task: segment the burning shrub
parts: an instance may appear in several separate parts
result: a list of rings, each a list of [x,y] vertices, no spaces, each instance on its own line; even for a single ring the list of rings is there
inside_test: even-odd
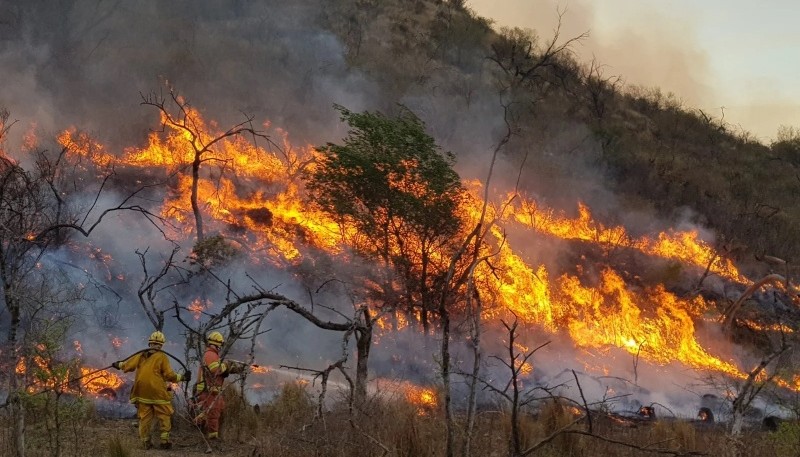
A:
[[[226,241],[222,235],[215,235],[198,242],[194,245],[190,258],[191,264],[199,264],[207,267],[213,265],[223,265],[235,257],[238,252],[236,248]]]

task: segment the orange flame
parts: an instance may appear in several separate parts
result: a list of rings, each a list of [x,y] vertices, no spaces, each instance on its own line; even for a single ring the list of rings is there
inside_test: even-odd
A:
[[[195,320],[199,320],[202,314],[206,309],[210,308],[211,304],[210,300],[205,300],[205,303],[201,298],[196,298],[191,304],[186,307],[192,313]]]
[[[720,256],[708,243],[700,239],[697,231],[661,233],[654,239],[643,237],[634,240],[622,226],[608,227],[598,221],[593,220],[589,208],[582,203],[578,203],[579,216],[574,220],[549,208],[540,208],[537,202],[521,199],[518,206],[511,206],[507,218],[515,220],[539,232],[548,234],[563,239],[573,239],[587,241],[599,244],[637,249],[646,254],[675,260],[702,268],[710,267],[710,271],[731,280],[745,284],[750,284],[749,280],[742,276],[730,260]]]
[[[439,404],[439,396],[436,390],[432,388],[417,385],[407,381],[380,379],[376,379],[376,384],[381,391],[387,391],[401,395],[403,399],[416,408],[418,415],[426,415],[435,410]]]
[[[575,219],[531,200],[513,196],[501,210],[489,204],[484,221],[496,221],[487,235],[488,246],[483,251],[492,263],[482,262],[475,271],[475,282],[481,295],[488,299],[484,312],[487,319],[496,318],[509,309],[525,322],[538,324],[550,332],[568,334],[580,348],[617,347],[657,363],[681,362],[696,369],[707,369],[743,377],[736,365],[708,353],[695,338],[695,321],[714,309],[701,298],[681,299],[660,286],[648,288],[626,285],[623,275],[606,266],[594,282],[574,274],[552,275],[545,266],[527,262],[505,237],[503,224],[562,239],[580,240],[607,248],[635,249],[646,255],[669,259],[704,270],[741,284],[750,284],[729,259],[722,256],[695,231],[668,231],[649,237],[633,238],[623,226],[608,226],[594,219],[588,207],[580,202]],[[245,248],[255,262],[268,261],[280,265],[300,263],[308,246],[335,254],[343,254],[346,241],[358,235],[352,227],[342,227],[325,214],[303,202],[303,191],[296,179],[300,167],[313,167],[314,151],[310,147],[295,149],[289,143],[285,132],[280,132],[283,139],[283,157],[238,137],[225,138],[207,153],[208,163],[224,164],[216,168],[204,166],[198,186],[198,198],[204,215],[216,221],[215,228]],[[196,139],[183,130],[168,128],[165,133],[151,133],[147,147],[127,149],[123,157],[115,159],[97,143],[73,130],[64,132],[58,140],[78,156],[87,157],[100,166],[113,162],[150,174],[160,172],[166,175],[193,161],[194,148],[221,134],[214,122],[206,122],[192,109],[188,114],[200,129]],[[187,235],[193,230],[193,212],[189,201],[191,177],[181,173],[160,211]],[[475,227],[483,209],[479,181],[464,183],[469,190],[460,209],[466,227]],[[420,187],[412,173],[416,164],[408,162],[409,172],[390,176],[390,185],[421,195],[429,190]],[[380,327],[393,328],[408,325],[399,314],[379,319]],[[199,314],[206,305],[197,301],[189,308]],[[442,253],[435,253],[434,263],[447,265]]]
[[[120,349],[126,341],[116,336],[111,337],[111,343],[114,348],[116,349]]]
[[[78,395],[86,393],[94,395],[104,395],[110,392],[115,393],[124,383],[123,379],[116,374],[105,369],[95,369],[88,367],[80,367],[77,373],[71,369],[57,373],[51,370],[49,362],[44,357],[36,355],[28,359],[24,358],[19,359],[15,369],[17,375],[27,375],[29,366],[33,366],[37,373],[29,377],[31,383],[26,390],[30,393],[34,393],[49,390],[58,390]]]

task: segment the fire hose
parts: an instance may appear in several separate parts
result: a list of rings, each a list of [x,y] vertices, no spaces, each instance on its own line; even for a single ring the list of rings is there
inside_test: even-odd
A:
[[[112,365],[108,365],[108,366],[91,371],[82,375],[65,381],[53,386],[29,395],[34,396],[53,391],[81,380],[82,379],[96,374],[109,369],[114,368]],[[120,360],[121,362],[129,359],[143,352],[150,351],[157,351],[162,352],[174,360],[183,367],[187,373],[188,369],[184,363],[171,354],[160,349],[147,348],[138,351]],[[34,387],[30,385],[25,388]]]

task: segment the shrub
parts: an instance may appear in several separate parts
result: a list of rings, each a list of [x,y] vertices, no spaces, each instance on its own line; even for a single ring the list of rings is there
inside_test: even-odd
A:
[[[279,426],[283,424],[294,422],[298,420],[306,420],[314,416],[315,405],[306,389],[304,385],[300,383],[285,383],[280,392],[271,402],[261,409],[263,412],[265,423],[269,426]]]
[[[107,457],[130,457],[131,455],[130,449],[125,445],[119,435],[115,435],[109,439],[108,444],[107,453]]]
[[[775,448],[775,453],[776,457],[792,456],[796,456],[800,447],[800,423],[794,422],[782,422],[778,429],[773,435],[773,441]]]

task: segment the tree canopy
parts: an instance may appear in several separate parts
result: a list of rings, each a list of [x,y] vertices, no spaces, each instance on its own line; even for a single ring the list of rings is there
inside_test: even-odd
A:
[[[344,230],[347,244],[363,256],[380,259],[392,274],[383,279],[380,293],[383,303],[391,301],[394,305],[420,309],[423,326],[427,328],[427,312],[436,307],[433,303],[437,288],[442,287],[450,255],[457,249],[463,222],[458,213],[464,193],[459,175],[453,169],[454,155],[442,150],[425,130],[425,124],[404,106],[394,118],[377,112],[355,113],[341,106],[335,106],[350,129],[342,144],[329,143],[316,149],[318,155],[317,162],[306,175],[307,188],[315,203],[338,220]]]
[[[319,155],[317,164],[307,176],[307,186],[319,206],[345,223],[352,224],[359,232],[373,240],[373,248],[385,253],[393,243],[404,241],[392,237],[411,236],[424,243],[454,235],[460,230],[461,222],[456,213],[462,193],[460,176],[453,170],[454,156],[449,152],[443,151],[425,131],[425,124],[404,106],[396,117],[389,117],[377,112],[356,113],[337,105],[342,121],[349,125],[350,129],[342,144],[329,143],[316,149]]]

